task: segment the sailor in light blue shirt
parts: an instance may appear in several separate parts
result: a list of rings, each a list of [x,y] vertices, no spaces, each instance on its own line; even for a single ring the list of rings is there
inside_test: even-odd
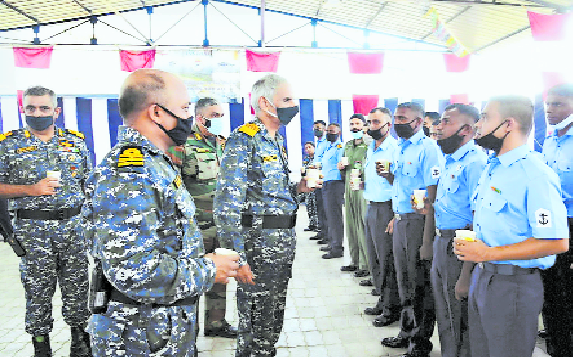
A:
[[[441,119],[437,123],[436,127],[438,143],[444,155],[442,162],[440,179],[438,183],[436,199],[433,205],[436,219],[436,236],[434,240],[431,278],[434,295],[442,357],[469,357],[469,340],[467,334],[468,309],[467,300],[472,263],[459,261],[451,249],[456,229],[470,229],[473,221],[473,213],[469,203],[486,163],[486,155],[481,148],[476,146],[473,140],[475,123],[479,120],[479,111],[474,107],[462,104],[454,104],[446,107]]]
[[[364,169],[365,181],[365,185],[363,194],[363,198],[371,202],[386,202],[392,200],[392,186],[388,181],[388,180],[377,174],[376,167],[376,162],[385,160],[392,162],[397,148],[397,140],[391,136],[387,136],[380,146],[376,147],[377,143],[374,139],[368,148],[366,164]]]
[[[531,356],[536,342],[539,316],[543,302],[543,287],[539,270],[551,267],[555,260],[554,254],[566,251],[569,245],[565,206],[561,199],[561,190],[558,177],[544,162],[540,154],[531,151],[527,145],[527,139],[532,127],[533,106],[529,98],[515,96],[493,97],[486,107],[477,125],[478,133],[477,144],[496,153],[484,170],[474,193],[475,204],[474,227],[478,241],[455,240],[455,252],[461,260],[479,262],[473,272],[469,295],[469,332],[472,357],[500,356],[517,357]]]
[[[329,144],[326,148],[323,154],[321,162],[322,164],[322,173],[324,177],[323,180],[324,182],[336,180],[342,180],[340,171],[337,167],[338,161],[339,163],[343,155],[344,149],[341,141],[338,137],[335,142],[329,142]]]
[[[314,126],[313,133],[317,137],[315,154],[314,159],[314,163],[320,163],[322,159],[324,152],[330,143],[326,138],[326,124],[323,120],[318,120],[314,122]]]
[[[547,121],[552,132],[545,140],[543,147],[543,153],[547,164],[554,170],[561,180],[562,198],[566,206],[569,225],[570,236],[573,236],[573,84],[562,84],[551,88],[548,92],[546,104]],[[548,354],[554,357],[569,357],[573,347],[573,339],[570,333],[573,329],[573,292],[570,285],[573,280],[573,270],[571,266],[573,262],[573,249],[571,245],[569,251],[561,254],[557,255],[555,264],[549,269],[542,271],[542,278],[544,285],[543,323],[548,336],[546,340]]]

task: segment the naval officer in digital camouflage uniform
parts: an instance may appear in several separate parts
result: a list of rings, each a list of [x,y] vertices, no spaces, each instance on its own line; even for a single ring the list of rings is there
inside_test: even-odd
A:
[[[52,356],[49,335],[53,328],[52,299],[58,282],[62,293],[62,314],[72,333],[71,357],[91,355],[89,349],[89,338],[83,330],[89,314],[87,306],[88,275],[83,233],[78,213],[84,200],[84,184],[91,166],[90,156],[82,133],[57,127],[53,124],[60,113],[55,93],[51,90],[40,86],[28,88],[24,93],[23,104],[27,127],[0,135],[0,196],[9,198],[9,208],[16,214],[13,223],[15,237],[22,245],[26,252],[20,267],[22,281],[26,296],[26,332],[32,335],[36,357]],[[60,180],[47,178],[48,171],[57,171],[61,176]]]
[[[213,203],[216,187],[216,181],[219,170],[219,165],[222,154],[222,146],[218,143],[217,136],[222,133],[224,116],[223,109],[214,98],[201,98],[195,105],[195,123],[184,146],[170,148],[169,153],[176,163],[181,166],[183,180],[187,189],[193,198],[196,208],[195,218],[202,235],[206,253],[212,253],[219,245],[216,235],[216,227],[213,216]],[[205,293],[205,303],[204,332],[205,336],[237,338],[237,329],[225,321],[226,305],[226,284],[214,284],[212,289]],[[199,322],[195,328],[199,331]]]
[[[295,253],[296,194],[309,191],[304,180],[298,186],[290,183],[287,157],[282,137],[278,132],[280,125],[287,125],[298,112],[289,84],[284,78],[271,74],[257,81],[252,88],[252,105],[256,112],[256,120],[238,127],[229,137],[221,164],[221,170],[217,185],[217,194],[215,202],[215,215],[221,244],[238,252],[240,256],[237,293],[239,316],[239,335],[236,357],[261,356],[276,356],[275,346],[282,330],[288,283]]]
[[[190,132],[189,97],[184,83],[175,75],[157,70],[146,69],[133,72],[125,81],[120,94],[119,105],[125,126],[120,128],[118,142],[91,174],[88,184],[88,197],[81,213],[89,224],[87,235],[91,253],[101,264],[105,278],[111,285],[107,307],[104,312],[92,315],[89,326],[94,356],[193,356],[195,352],[195,318],[197,297],[211,288],[215,282],[226,282],[229,276],[236,276],[238,255],[203,254],[203,242],[194,221],[195,207],[178,171],[166,153],[169,147],[184,144]]]

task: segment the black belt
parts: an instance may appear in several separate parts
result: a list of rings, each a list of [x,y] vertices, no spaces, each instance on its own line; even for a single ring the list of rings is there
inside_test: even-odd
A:
[[[463,228],[453,229],[440,229],[436,228],[436,235],[440,237],[447,238],[454,238],[455,236],[455,231],[458,230],[469,230],[469,226],[467,226]]]
[[[537,268],[523,268],[515,265],[507,264],[496,264],[486,262],[476,264],[483,270],[491,272],[495,274],[504,275],[527,275],[534,274],[540,270]]]
[[[389,201],[379,202],[370,201],[369,204],[373,206],[383,206],[392,205],[392,201],[390,199]]]
[[[243,227],[253,227],[254,218],[262,218],[262,229],[290,229],[296,226],[296,214],[292,215],[256,215],[242,214],[241,223]]]
[[[66,208],[54,210],[44,210],[22,209],[16,209],[16,217],[19,219],[26,219],[49,220],[65,220],[69,219],[74,216],[79,214],[81,210],[81,207],[77,207],[73,208]]]
[[[113,287],[110,296],[110,300],[113,301],[125,304],[134,305],[147,305],[132,299],[128,297]],[[178,300],[173,303],[169,304],[158,304],[154,303],[150,304],[152,308],[156,308],[172,306],[194,305],[197,301],[197,296],[192,296],[182,299]]]
[[[421,214],[415,213],[411,213],[399,214],[395,213],[394,215],[394,219],[397,221],[405,219],[422,219],[426,216]]]

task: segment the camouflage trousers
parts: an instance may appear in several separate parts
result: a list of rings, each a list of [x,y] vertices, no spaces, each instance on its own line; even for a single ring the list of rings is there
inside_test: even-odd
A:
[[[295,241],[294,230],[285,229],[265,230],[261,232],[259,237],[251,235],[252,249],[248,249],[247,259],[255,278],[255,286],[239,283],[237,290],[237,301],[239,316],[239,330],[238,343],[235,357],[243,357],[276,356],[275,346],[279,339],[283,325],[286,302],[288,283],[291,276]],[[246,248],[250,245],[246,241]],[[264,238],[264,241],[256,240]]]
[[[223,321],[225,320],[226,308],[226,284],[215,283],[210,291],[205,293],[204,328],[215,328],[222,327]],[[216,226],[201,231],[204,243],[205,253],[213,253],[215,249],[219,247],[219,244],[216,235]],[[198,334],[199,328],[199,314],[197,314],[197,322],[196,329]]]
[[[88,264],[82,227],[78,215],[68,220],[40,220],[16,219],[14,225],[14,235],[22,244],[27,253],[22,259],[20,266],[21,280],[25,291],[26,301],[26,307],[25,326],[26,332],[34,336],[45,335],[52,331],[53,324],[52,309],[52,301],[58,282],[62,295],[62,314],[66,323],[73,327],[83,326],[89,317],[87,302],[88,290]]]
[[[139,357],[162,356],[193,357],[195,353],[195,319],[196,305],[176,306],[153,308],[149,305],[134,306],[111,301],[105,314],[92,315],[89,321],[88,329],[91,339],[92,352],[94,357],[114,357],[119,356],[126,357],[135,356]]]
[[[318,222],[318,212],[315,192],[308,192],[307,194],[306,192],[306,197],[305,201],[309,219],[309,227],[318,227],[319,223]]]

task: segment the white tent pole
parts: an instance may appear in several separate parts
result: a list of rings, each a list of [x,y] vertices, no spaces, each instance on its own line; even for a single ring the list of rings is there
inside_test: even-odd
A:
[[[265,0],[261,0],[260,14],[261,22],[261,36],[260,47],[265,47],[265,21],[264,23],[265,13],[266,2]]]

